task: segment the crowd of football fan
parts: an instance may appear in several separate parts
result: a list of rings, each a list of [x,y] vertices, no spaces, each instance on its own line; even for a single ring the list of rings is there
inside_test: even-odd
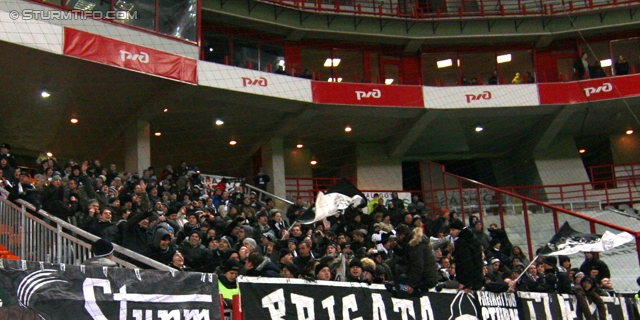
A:
[[[215,188],[203,188],[198,172],[183,162],[177,167],[167,166],[158,175],[152,166],[140,175],[118,171],[114,163],[105,168],[97,161],[58,163],[55,159],[43,157],[38,159],[39,173],[32,178],[27,170],[15,170],[15,161],[9,153],[10,146],[3,143],[0,156],[1,179],[5,187],[10,190],[10,200],[22,199],[101,238],[99,259],[112,252],[109,247],[112,242],[180,270],[214,272],[219,275],[221,292],[227,299],[237,292],[236,275],[294,278],[313,280],[344,281],[384,284],[397,295],[418,296],[430,290],[455,289],[507,292],[522,291],[574,293],[582,300],[588,298],[604,309],[600,296],[616,295],[612,285],[608,266],[593,253],[586,253],[580,268],[574,268],[569,257],[540,257],[531,264],[520,247],[511,244],[505,230],[494,224],[485,230],[483,223],[477,216],[470,216],[467,225],[458,218],[456,213],[443,210],[437,216],[431,215],[416,194],[407,205],[395,194],[387,202],[375,195],[366,209],[348,208],[342,215],[330,217],[326,221],[305,225],[295,221],[309,208],[300,197],[283,214],[268,197],[262,200],[256,192],[247,193],[241,185],[220,181]],[[586,301],[582,312],[587,313]]]

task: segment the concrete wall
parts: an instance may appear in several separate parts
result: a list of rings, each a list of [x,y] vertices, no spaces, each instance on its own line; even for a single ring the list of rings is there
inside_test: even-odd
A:
[[[558,137],[547,149],[533,154],[535,164],[542,183],[544,185],[567,184],[589,182],[589,178],[586,170],[578,152],[578,150],[573,139],[565,137]]]
[[[614,164],[631,163],[640,162],[640,138],[636,135],[628,135],[614,135],[610,137],[611,149],[613,161]]]
[[[379,144],[357,144],[357,187],[361,190],[402,190],[402,162],[398,159],[393,159],[389,158],[383,145]]]
[[[305,148],[301,149],[293,148],[284,149],[284,155],[285,173],[286,177],[293,177],[312,178],[312,166],[310,165],[311,157],[310,150]]]

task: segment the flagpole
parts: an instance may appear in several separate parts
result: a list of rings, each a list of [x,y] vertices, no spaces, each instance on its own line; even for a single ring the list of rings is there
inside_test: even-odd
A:
[[[528,270],[536,261],[539,256],[540,255],[535,255],[537,256],[533,259],[532,260],[522,273],[521,273],[515,281],[518,282],[519,280]]]

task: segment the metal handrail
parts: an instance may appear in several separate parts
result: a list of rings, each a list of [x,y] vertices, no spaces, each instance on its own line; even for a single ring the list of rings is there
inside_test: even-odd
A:
[[[601,0],[585,1],[584,3],[546,0],[540,1],[478,1],[476,9],[467,7],[471,2],[463,0],[455,0],[446,2],[442,5],[437,5],[427,8],[421,6],[416,3],[408,2],[403,6],[393,2],[384,4],[369,0],[354,0],[351,5],[343,5],[336,1],[324,4],[319,1],[303,0],[257,0],[277,7],[288,8],[295,10],[319,12],[323,14],[344,15],[355,15],[402,19],[436,19],[467,18],[475,19],[489,17],[502,17],[525,16],[533,17],[540,16],[550,16],[561,14],[580,12],[584,13],[590,10],[597,10],[633,5],[635,1],[627,0],[610,2]]]
[[[636,235],[638,231],[611,223],[606,221],[595,218],[576,212],[571,211],[542,201],[525,197],[521,195],[498,188],[487,185],[477,181],[452,174],[447,172],[443,172],[444,175],[449,176],[460,181],[465,181],[474,184],[478,187],[486,188],[495,192],[529,202],[542,207],[546,207],[554,211],[558,212],[586,220],[610,228]]]
[[[157,270],[168,271],[175,271],[176,269],[144,256],[121,246],[117,244],[113,244],[114,248],[114,251],[136,261],[144,264]],[[38,213],[39,214],[54,222],[58,225],[58,230],[65,228],[82,237],[95,242],[101,238],[83,230],[50,214],[43,210],[39,210]],[[25,201],[20,199],[16,201],[28,209],[35,211],[36,207]],[[133,265],[125,262],[119,258],[125,265]],[[90,247],[92,246],[76,238],[79,242],[83,242]],[[31,215],[32,219],[38,219]],[[22,213],[28,214],[26,211]]]
[[[42,210],[36,211],[39,215],[55,223],[56,227],[52,226],[46,222],[26,211],[27,209],[35,212],[36,208],[31,204],[19,198],[16,202],[20,204],[22,208],[8,200],[0,197],[0,201],[14,209],[21,212],[24,217],[36,222],[43,227],[55,233],[56,242],[58,251],[56,255],[57,259],[60,260],[62,247],[60,244],[63,238],[72,242],[82,247],[89,249],[91,248],[91,244],[76,238],[79,236],[94,242],[101,238],[83,230]],[[175,271],[175,269],[116,244],[113,244],[115,252],[132,260],[138,262],[154,269],[165,271]],[[114,261],[119,264],[132,269],[139,267],[114,255]],[[28,237],[22,232],[21,258],[25,258],[26,253],[24,250]],[[0,188],[0,192],[4,194],[9,194],[5,189]],[[69,230],[66,233],[63,229]],[[20,228],[24,226],[23,222]]]
[[[256,191],[274,198],[284,202],[290,205],[292,205],[295,203],[282,197],[276,195],[272,193],[268,192],[256,187],[249,184],[244,184],[244,186],[245,186],[252,190]]]

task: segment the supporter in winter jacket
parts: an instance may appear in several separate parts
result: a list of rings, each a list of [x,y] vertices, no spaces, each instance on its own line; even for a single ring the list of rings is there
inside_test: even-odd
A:
[[[490,247],[490,240],[489,236],[485,233],[483,227],[483,223],[479,220],[478,220],[472,225],[473,227],[473,231],[475,235],[478,240],[482,245],[484,249],[484,250],[488,250]]]
[[[461,221],[456,219],[449,224],[450,234],[454,242],[454,250],[453,255],[456,265],[457,280],[461,285],[465,289],[477,290],[481,289],[484,284],[482,252],[480,243],[471,229],[464,227]]]
[[[597,306],[598,319],[602,320],[607,318],[606,311],[606,307],[602,299],[596,291],[596,285],[595,280],[589,277],[585,277],[581,280],[580,285],[574,286],[574,290],[578,303],[578,308],[576,313],[578,318],[582,320],[582,314],[586,320],[597,319],[592,315],[588,300],[590,300]]]
[[[154,236],[153,240],[153,244],[150,249],[149,258],[153,259],[163,264],[167,265],[171,262],[176,251],[176,246],[172,242],[171,236],[168,231],[164,228],[158,228]]]
[[[421,292],[426,292],[431,288],[435,287],[438,282],[438,268],[437,263],[429,242],[429,238],[424,236],[421,228],[415,228],[411,230],[406,225],[399,225],[396,231],[398,243],[402,247],[400,264],[403,269],[407,279],[398,282],[406,285],[408,293],[417,295]]]
[[[246,272],[246,276],[272,277],[280,277],[280,269],[268,258],[264,257],[261,253],[257,252],[252,252],[249,256],[245,262]]]
[[[607,264],[603,261],[598,258],[593,252],[584,252],[585,259],[580,267],[580,271],[584,273],[586,277],[590,277],[589,276],[592,270],[598,270],[598,275],[593,279],[597,284],[603,278],[611,278],[611,274]]]
[[[188,240],[181,243],[178,250],[181,252],[185,260],[185,265],[193,269],[198,269],[205,265],[208,255],[206,248],[201,244],[201,238],[199,230],[193,229],[190,233]]]

